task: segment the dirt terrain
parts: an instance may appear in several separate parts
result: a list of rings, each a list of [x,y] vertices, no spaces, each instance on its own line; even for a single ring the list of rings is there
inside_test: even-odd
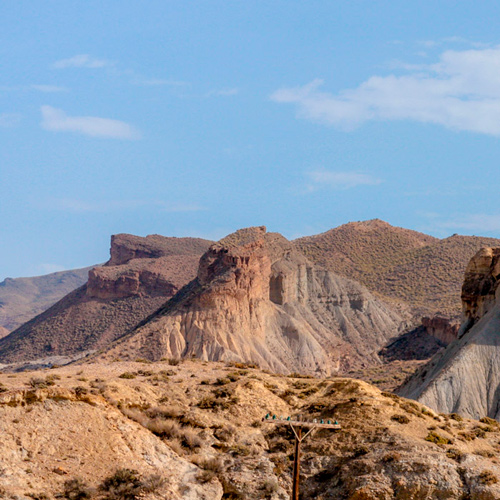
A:
[[[453,415],[439,415],[420,404],[386,393],[366,383],[346,378],[314,378],[297,375],[279,376],[241,364],[170,360],[155,363],[125,362],[73,365],[44,371],[0,374],[0,487],[4,499],[53,498],[86,498],[122,498],[110,484],[148,499],[287,499],[291,488],[293,441],[290,429],[262,421],[267,412],[278,417],[299,416],[304,420],[337,419],[343,428],[339,431],[318,430],[304,442],[302,468],[302,499],[391,500],[443,499],[454,500],[492,500],[500,498],[499,423],[485,419],[480,422]]]

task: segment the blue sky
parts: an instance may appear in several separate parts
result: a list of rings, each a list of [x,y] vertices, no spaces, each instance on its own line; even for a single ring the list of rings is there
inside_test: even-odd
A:
[[[218,238],[242,226],[263,225],[290,238],[318,233],[347,222],[376,218],[443,238],[454,233],[500,236],[500,209],[497,202],[500,153],[500,6],[499,2],[403,1],[166,1],[19,1],[0,4],[0,278],[35,275],[107,261],[110,235],[120,232]]]

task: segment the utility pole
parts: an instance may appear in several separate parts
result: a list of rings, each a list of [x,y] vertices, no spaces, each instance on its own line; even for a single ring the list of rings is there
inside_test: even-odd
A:
[[[341,428],[337,421],[331,422],[331,420],[325,421],[321,419],[318,423],[315,419],[311,422],[301,421],[300,418],[294,421],[291,417],[283,418],[268,414],[264,417],[263,422],[283,426],[290,426],[295,436],[295,447],[293,471],[292,490],[291,500],[299,500],[300,478],[300,447],[302,442],[316,429],[340,430]],[[304,436],[302,436],[302,429],[308,429]]]

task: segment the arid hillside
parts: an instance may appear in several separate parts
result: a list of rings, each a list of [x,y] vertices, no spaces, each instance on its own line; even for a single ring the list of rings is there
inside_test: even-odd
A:
[[[110,360],[117,358],[130,359],[141,357],[156,361],[164,357],[195,357],[212,361],[229,360],[243,362],[250,361],[275,372],[286,373],[293,371],[314,374],[330,374],[380,363],[377,353],[387,342],[399,334],[402,321],[401,317],[357,283],[319,268],[306,259],[289,241],[277,233],[267,233],[265,227],[255,227],[237,231],[213,245],[201,258],[196,279],[183,289],[152,317],[108,348],[102,356]]]
[[[26,278],[8,278],[0,283],[0,338],[4,327],[7,331],[12,331],[21,325],[47,309],[67,294],[84,284],[87,280],[90,267],[80,269],[58,272],[42,276]]]
[[[307,258],[331,271],[358,281],[375,293],[382,295],[401,307],[405,304],[409,305],[412,312],[418,316],[431,315],[440,315],[452,318],[459,317],[461,309],[460,291],[466,266],[473,255],[482,247],[500,245],[500,240],[473,236],[461,236],[455,235],[442,240],[420,233],[406,229],[392,226],[385,221],[375,220],[345,224],[322,234],[298,239],[294,242]]]
[[[168,238],[156,235],[141,237],[121,234],[112,237],[109,263],[90,270],[88,282],[70,293],[46,311],[20,327],[10,335],[0,340],[0,363],[45,358],[93,350],[108,344],[135,326],[162,305],[195,276],[199,258],[212,242],[193,238]]]
[[[485,419],[481,422],[450,415],[438,415],[422,405],[379,390],[363,382],[345,378],[316,379],[296,375],[276,376],[242,364],[171,360],[155,363],[80,364],[44,371],[0,375],[0,489],[4,499],[35,498],[124,498],[116,492],[129,492],[129,498],[203,500],[240,499],[288,500],[291,488],[293,437],[291,429],[262,420],[266,414],[307,420],[336,419],[341,425],[341,431],[317,430],[302,444],[301,499],[322,500],[341,498],[348,500],[472,499],[491,500],[500,498],[498,453],[500,433],[499,423]]]
[[[500,359],[499,355],[500,341],[500,303],[498,292],[500,273],[500,248],[484,248],[473,257],[468,265],[462,290],[464,321],[459,332],[458,340],[436,355],[425,365],[421,367],[399,392],[441,411],[456,412],[466,415],[476,417],[483,415],[500,420],[500,397],[498,388],[500,384]]]

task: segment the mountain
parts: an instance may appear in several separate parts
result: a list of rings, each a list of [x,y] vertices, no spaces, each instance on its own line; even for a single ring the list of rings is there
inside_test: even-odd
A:
[[[80,269],[57,272],[42,276],[27,278],[8,278],[0,283],[0,338],[2,335],[2,327],[8,331],[12,331],[42,312],[66,295],[86,282],[90,267]]]
[[[377,352],[391,338],[397,336],[402,320],[397,314],[357,283],[324,270],[314,265],[295,249],[293,244],[277,233],[267,233],[265,226],[238,230],[210,247],[200,260],[197,277],[154,315],[105,352],[106,359],[134,359],[138,357],[155,360],[167,357],[195,357],[211,361],[225,360],[252,362],[275,372],[286,373],[292,372],[328,374],[380,362]]]
[[[18,328],[7,337],[0,339],[0,362],[4,363],[73,354],[96,349],[108,344],[135,326],[162,305],[195,276],[199,258],[212,242],[194,238],[168,238],[156,235],[142,237],[120,234],[111,237],[111,258],[105,265],[93,268],[88,274],[88,282],[67,295],[46,311]]]
[[[128,498],[201,500],[244,499],[289,500],[292,483],[294,437],[287,420],[264,419],[265,414],[302,419],[306,421],[338,420],[341,430],[317,429],[302,444],[301,500],[349,499],[354,500],[427,499],[468,500],[492,500],[500,498],[498,451],[499,425],[465,419],[458,421],[455,415],[438,415],[423,405],[383,392],[366,383],[346,378],[323,379],[283,376],[267,373],[247,366],[186,360],[173,366],[168,362],[149,363],[127,362],[70,365],[50,370],[0,375],[1,476],[0,483],[3,499],[45,498]]]
[[[458,318],[460,314],[460,291],[466,266],[473,255],[483,247],[500,245],[500,240],[491,238],[455,235],[442,240],[414,231],[393,226],[383,221],[377,219],[368,221],[349,223],[318,235],[301,238],[294,241],[296,246],[307,258],[331,271],[358,281],[373,292],[382,296],[404,310],[406,305],[410,307],[412,314],[418,317],[439,315],[451,318]]]
[[[426,365],[417,371],[401,389],[399,393],[417,400],[439,411],[459,413],[477,418],[485,416],[500,420],[500,334],[500,297],[499,290],[500,264],[500,248],[483,248],[472,258],[467,268],[462,291],[464,321],[460,329],[458,339],[438,354]]]

